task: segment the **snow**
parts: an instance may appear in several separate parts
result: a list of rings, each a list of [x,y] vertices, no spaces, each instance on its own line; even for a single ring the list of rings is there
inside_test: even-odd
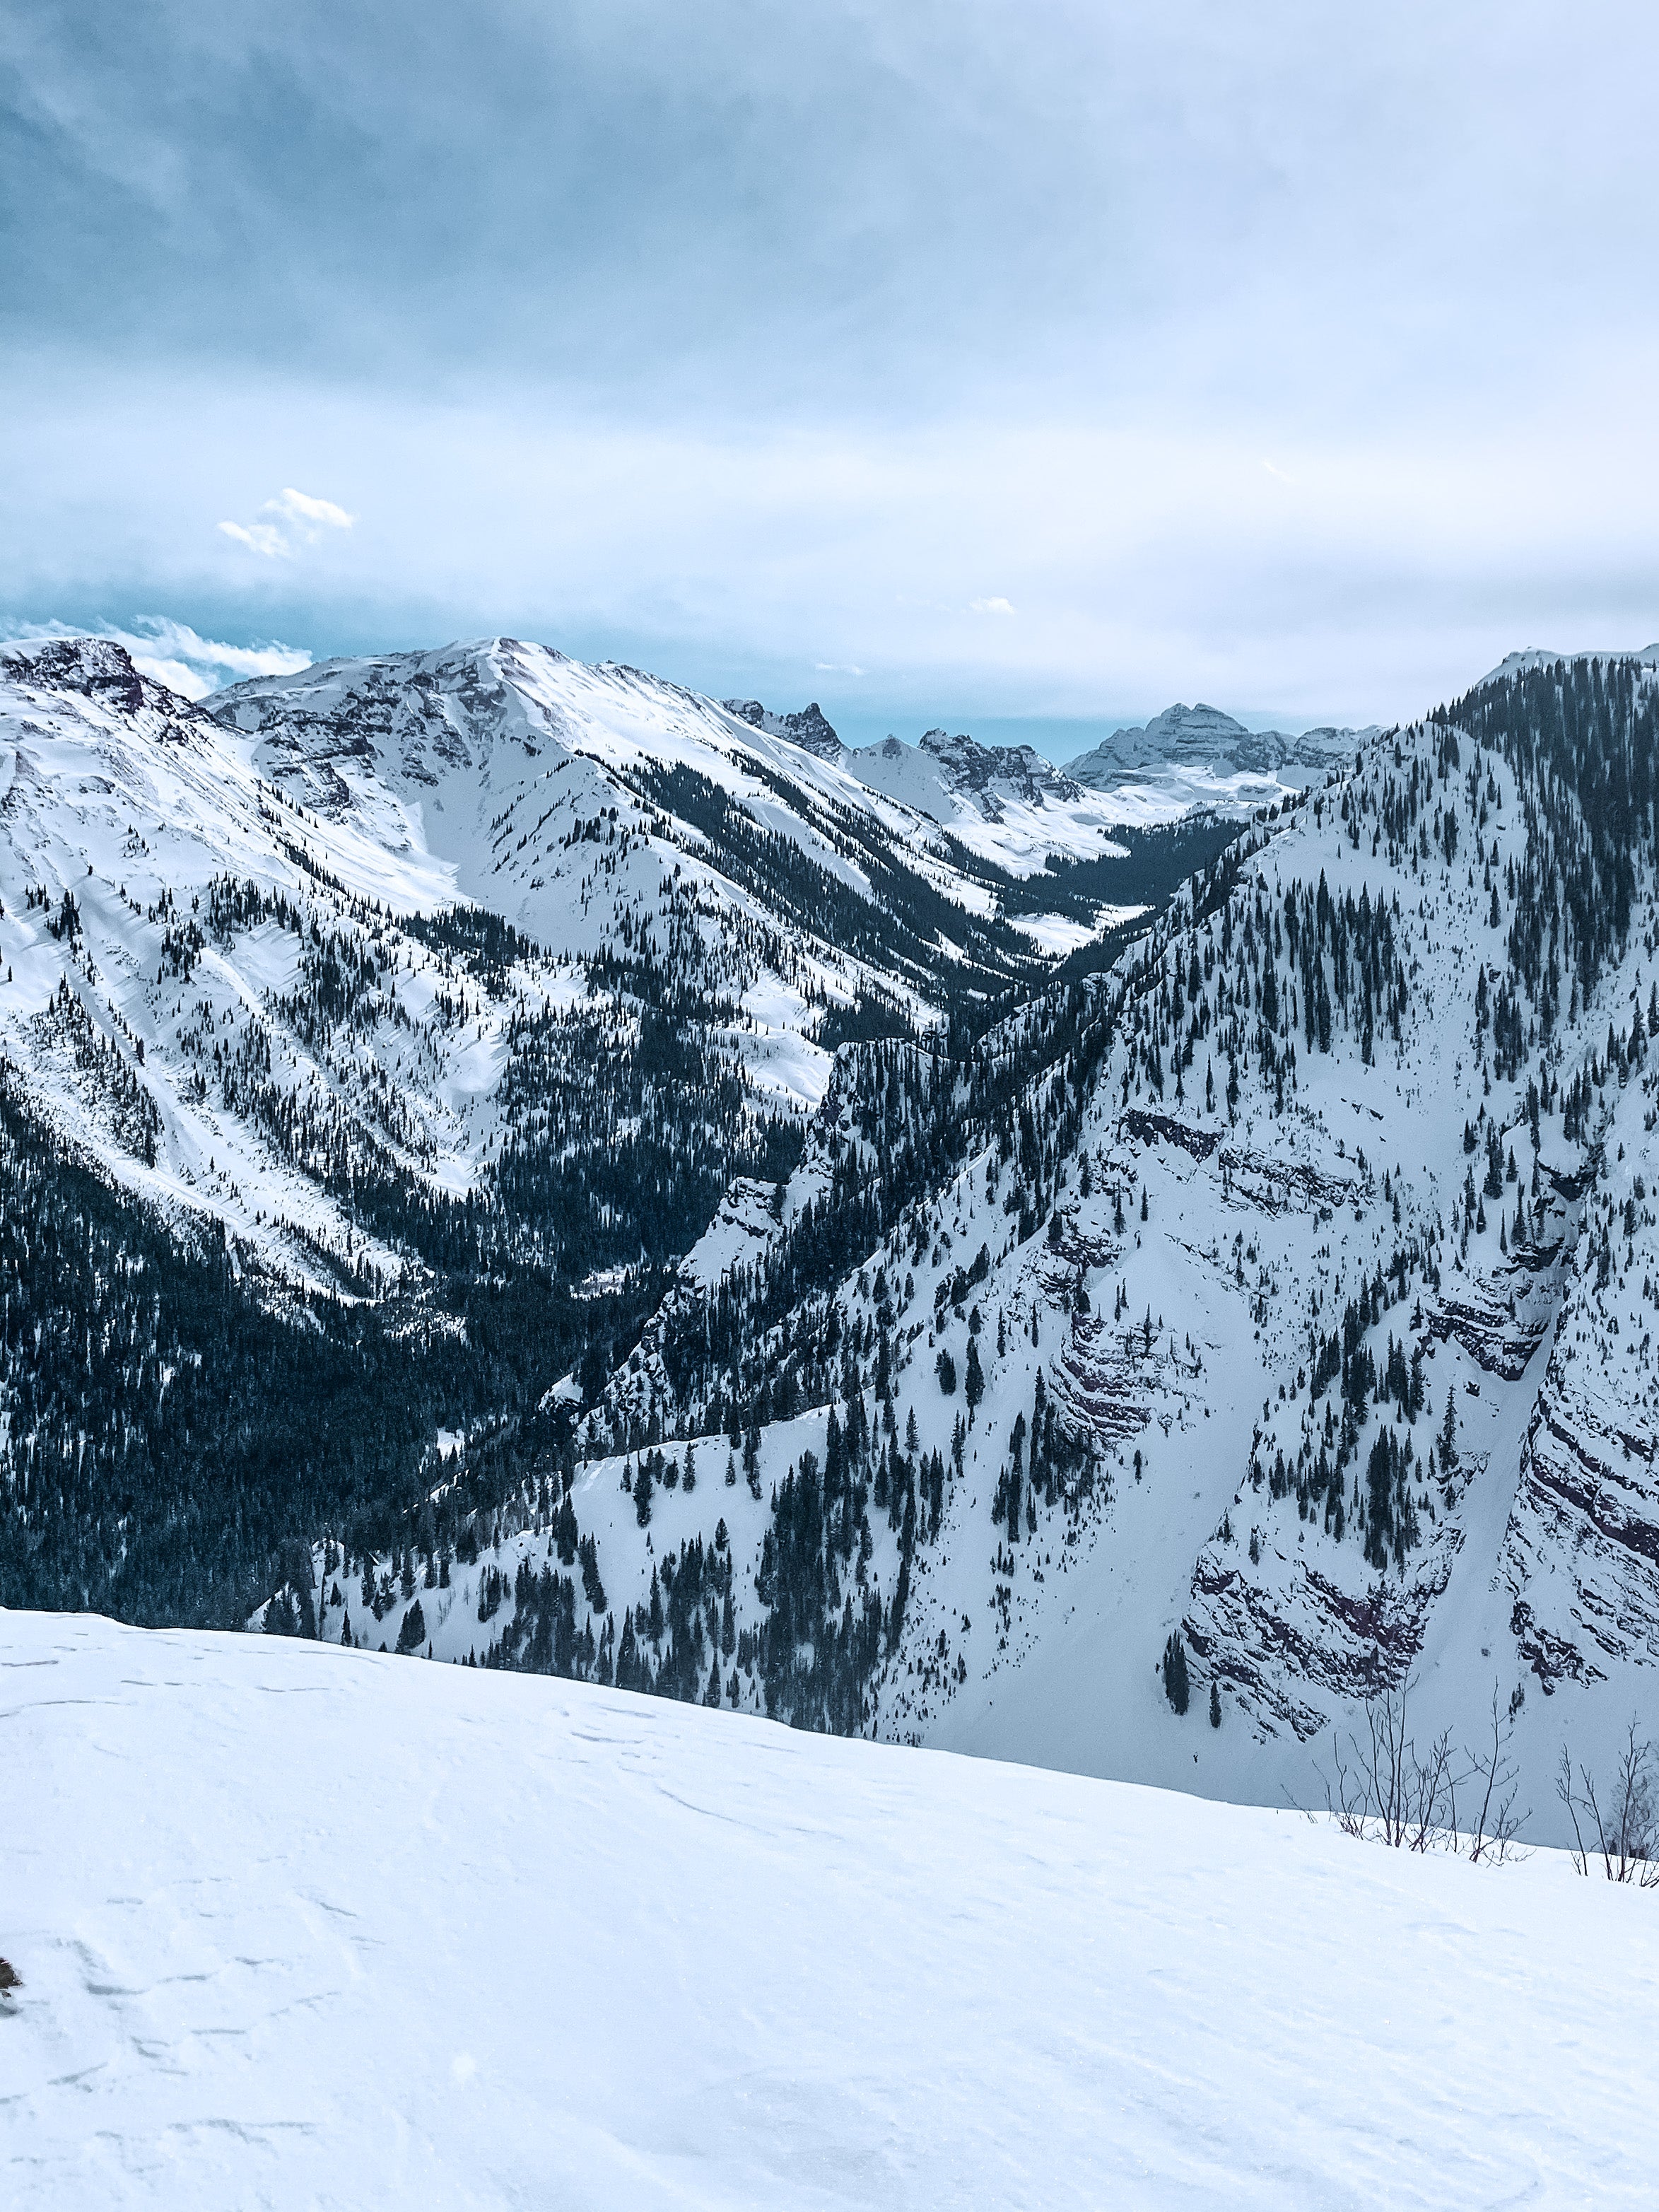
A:
[[[756,820],[795,842],[821,866],[867,898],[869,880],[829,836],[838,809],[850,808],[873,822],[899,848],[939,844],[938,831],[908,808],[881,801],[845,770],[673,684],[609,663],[590,667],[547,647],[499,638],[407,654],[322,663],[292,677],[252,680],[215,696],[210,711],[251,737],[260,769],[339,815],[362,814],[386,843],[426,839],[455,866],[459,888],[561,952],[591,951],[607,941],[617,894],[604,894],[589,928],[580,904],[583,849],[563,860],[565,831],[611,805],[636,830],[647,819],[632,786],[642,771],[687,768],[734,797]],[[650,854],[636,890],[654,889],[659,871]],[[779,801],[776,780],[791,786],[793,804]]]
[[[951,738],[934,730],[915,748],[891,736],[879,744],[842,755],[842,764],[866,787],[940,824],[975,855],[1023,879],[1042,872],[1051,854],[1076,860],[1121,856],[1127,852],[1113,834],[1132,817],[1113,803],[1061,775],[1028,747],[988,747],[964,735]]]
[[[1597,1090],[1604,1195],[1549,1198],[1589,1171],[1556,1105],[1540,1117],[1542,1195],[1530,1199],[1536,1243],[1522,1257],[1499,1242],[1512,1192],[1480,1231],[1449,1229],[1470,1163],[1462,1131],[1487,1115],[1529,1164],[1524,1077],[1492,1085],[1476,1046],[1478,975],[1504,944],[1467,857],[1388,858],[1349,834],[1341,809],[1433,752],[1433,732],[1420,726],[1364,746],[1363,773],[1257,825],[1232,910],[1279,909],[1288,884],[1398,899],[1395,939],[1413,983],[1399,1043],[1383,1033],[1368,1065],[1356,1029],[1338,1022],[1329,1050],[1301,1049],[1281,1115],[1253,1056],[1242,1053],[1237,1119],[1227,1112],[1223,1031],[1208,1024],[1180,1097],[1147,1092],[1115,1037],[1084,1109],[1080,1143],[1054,1193],[1060,1241],[1018,1236],[1020,1175],[994,1139],[848,1267],[836,1290],[843,1342],[872,1327],[884,1271],[892,1304],[894,1449],[915,1419],[919,1452],[948,1455],[962,1398],[941,1394],[933,1362],[942,1347],[964,1369],[971,1316],[937,1296],[984,1245],[988,1273],[963,1304],[980,1308],[984,1388],[935,1540],[916,1549],[902,1635],[872,1676],[863,1727],[875,1736],[1269,1805],[1323,1801],[1321,1776],[1377,1680],[1409,1684],[1418,1738],[1481,1741],[1495,1692],[1508,1717],[1528,1836],[1563,1840],[1552,1778],[1563,1746],[1605,1775],[1629,1715],[1650,1716],[1659,1590],[1651,1560],[1657,1396],[1649,1354],[1659,1247],[1650,1202],[1659,1176],[1659,1064]],[[1422,1352],[1430,1404],[1414,1427],[1423,1540],[1382,1574],[1367,1561],[1353,1514],[1343,1535],[1267,1482],[1277,1451],[1316,1448],[1331,1395],[1309,1397],[1309,1328],[1339,1326],[1347,1301],[1413,1241],[1437,1263],[1377,1314],[1368,1344],[1382,1364],[1390,1334]],[[651,1528],[639,1529],[614,1452],[630,1418],[704,1430],[706,1406],[678,1406],[651,1324],[639,1366],[613,1381],[608,1444],[589,1423],[575,1504],[613,1606],[644,1596],[654,1559],[727,1522],[738,1634],[763,1623],[755,1580],[766,1516],[722,1483],[726,1443],[699,1440],[696,1493],[657,1492]],[[1095,1474],[1010,1547],[991,1508],[1015,1419],[1031,1420],[1039,1370],[1050,1403],[1091,1441]],[[1659,909],[1643,894],[1628,955],[1557,1036],[1562,1083],[1648,1000]],[[1194,925],[1180,903],[1118,973],[1152,957],[1164,981],[1215,949],[1218,915]],[[1528,834],[1513,775],[1492,757],[1493,809],[1480,827],[1499,891]],[[765,1498],[808,1447],[823,1458],[827,1407],[761,1432],[757,1477]],[[736,1199],[670,1304],[755,1255]],[[1588,1232],[1633,1202],[1642,1218],[1620,1236],[1616,1316],[1589,1279]],[[507,1577],[552,1562],[550,1532],[532,1503],[517,1510],[495,1560]],[[439,1658],[484,1649],[473,1599],[485,1552],[434,1632]],[[1185,1636],[1197,1694],[1185,1722],[1169,1710],[1156,1662],[1172,1631]],[[867,1582],[890,1599],[900,1563],[895,1522],[876,1508]],[[1459,1466],[1434,1473],[1425,1456],[1449,1391],[1457,1405]],[[813,1129],[821,1163],[857,1139],[847,1113]],[[396,1644],[397,1600],[372,1624],[352,1601],[353,1632]],[[722,1692],[747,1712],[763,1702],[755,1673],[738,1668]],[[1469,798],[1437,777],[1431,807]],[[1224,1721],[1205,1724],[1213,1681]]]
[[[52,2212],[125,2207],[1326,2207],[1646,2206],[1659,2146],[1648,2057],[1659,2028],[1659,1918],[1651,1896],[1577,1879],[1555,1853],[1493,1871],[1358,1843],[1291,1814],[1206,1804],[1180,1795],[830,1738],[558,1681],[426,1665],[277,1639],[125,1630],[94,1618],[1,1614],[8,1776],[0,1940],[25,1986],[0,2012],[0,2150],[13,2202]]]
[[[760,1030],[732,1037],[760,1091],[809,1111],[823,1099],[831,1063],[805,1036],[827,999],[846,1004],[873,984],[925,1023],[931,1011],[908,981],[833,948],[791,916],[781,934],[764,899],[732,876],[719,841],[659,804],[659,772],[687,769],[726,794],[754,825],[788,841],[862,900],[878,902],[870,875],[848,844],[888,857],[968,914],[988,919],[999,906],[995,888],[962,866],[957,845],[1021,878],[1042,872],[1051,854],[1090,860],[1123,855],[1114,830],[1146,811],[1067,783],[1033,755],[955,740],[941,757],[924,752],[921,784],[887,790],[866,755],[811,750],[782,735],[775,715],[755,724],[680,686],[612,664],[587,666],[546,647],[500,638],[413,653],[337,661],[230,687],[207,704],[252,767],[334,825],[349,824],[397,857],[441,855],[458,892],[505,916],[550,953],[580,961],[613,947],[626,922],[657,923],[692,900],[710,982],[732,988]],[[580,833],[609,815],[622,836],[596,846]],[[949,781],[969,769],[989,779],[977,793]],[[809,981],[822,996],[811,1005],[799,987]],[[1149,820],[1182,811],[1160,801]]]
[[[777,1234],[777,1223],[771,1210],[773,1188],[753,1178],[738,1177],[728,1188],[713,1222],[681,1263],[684,1276],[704,1290],[714,1288],[735,1265],[754,1265]]]
[[[962,1401],[939,1393],[936,1351],[965,1363],[969,1317],[935,1298],[982,1246],[985,1389],[937,1541],[918,1553],[902,1636],[872,1679],[866,1727],[879,1735],[1266,1803],[1310,1796],[1381,1650],[1413,1691],[1419,1730],[1478,1740],[1493,1691],[1510,1708],[1530,1833],[1560,1839],[1550,1776],[1565,1742],[1601,1771],[1631,1711],[1651,1715],[1659,1631],[1652,1279],[1659,1270],[1659,1056],[1596,1088],[1594,1131],[1569,1142],[1558,1103],[1540,1117],[1541,1170],[1571,1197],[1533,1194],[1535,1246],[1523,1262],[1499,1240],[1511,1194],[1481,1230],[1446,1228],[1468,1167],[1461,1128],[1486,1115],[1529,1164],[1521,1079],[1490,1086],[1477,1043],[1476,974],[1504,947],[1468,854],[1384,855],[1340,819],[1413,762],[1432,769],[1434,734],[1421,726],[1364,745],[1363,769],[1255,833],[1233,907],[1278,909],[1289,884],[1398,900],[1395,927],[1414,984],[1399,1042],[1380,1032],[1369,1065],[1351,1028],[1300,1055],[1281,1115],[1247,1052],[1236,1120],[1226,1109],[1221,997],[1206,975],[1219,918],[1181,910],[1137,948],[1165,982],[1201,955],[1206,1028],[1182,1097],[1152,1098],[1119,1036],[1102,1066],[1054,1199],[1058,1236],[1018,1238],[1020,1170],[993,1141],[847,1270],[834,1295],[866,1342],[880,1299],[859,1279],[884,1270],[892,1289],[896,1431],[945,1455]],[[329,1091],[373,1132],[378,1073],[419,1108],[425,1148],[410,1163],[438,1188],[468,1188],[503,1127],[492,1103],[514,996],[567,1003],[585,988],[580,947],[628,915],[659,913],[670,842],[573,742],[579,708],[619,759],[694,758],[777,819],[770,774],[794,765],[804,842],[844,771],[634,671],[596,671],[507,645],[429,656],[441,714],[392,663],[398,739],[374,736],[377,798],[333,805],[327,777],[360,773],[319,715],[306,742],[235,731],[151,691],[119,713],[123,662],[82,657],[96,686],[55,690],[20,663],[5,690],[0,920],[0,1042],[59,1125],[149,1197],[218,1214],[280,1260],[290,1224],[343,1238],[344,1218],[253,1127],[189,1090],[204,1052],[266,1013],[286,1085]],[[347,888],[408,908],[447,894],[468,852],[393,849],[392,792],[407,785],[415,829],[469,792],[479,832],[533,797],[501,866],[570,922],[574,956],[526,962],[496,1000],[466,984],[453,1017],[431,1019],[453,963],[390,931],[386,991],[434,1033],[419,1054],[386,1015],[372,1046],[318,1057],[281,1022],[298,940],[270,924],[208,943],[188,993],[160,977],[162,889],[191,896],[223,870],[280,888],[325,927],[362,930],[345,902],[294,857],[301,842]],[[1370,1330],[1377,1358],[1395,1331],[1425,1353],[1431,1436],[1449,1389],[1457,1402],[1462,1466],[1421,1492],[1426,1540],[1382,1576],[1344,1538],[1262,1486],[1276,1450],[1316,1446],[1321,1414],[1303,1374],[1312,1320],[1323,1330],[1399,1244],[1438,1255]],[[661,1488],[642,1530],[615,1452],[629,1418],[663,1417],[668,1436],[711,1428],[708,1406],[675,1404],[658,1317],[611,1383],[608,1423],[586,1421],[574,1500],[613,1607],[644,1598],[654,1562],[726,1521],[738,1633],[761,1626],[756,1578],[770,1493],[805,1448],[823,1455],[827,1406],[769,1427],[758,1443],[758,1497],[723,1482],[726,1443],[701,1437],[696,1492]],[[807,1023],[857,977],[818,953],[733,970],[731,1027],[759,1093],[819,1114],[783,1206],[791,1219],[854,1136]],[[1010,1553],[990,1515],[996,1474],[1042,1370],[1048,1400],[1088,1434],[1096,1478]],[[421,1595],[437,1658],[483,1652],[513,1617],[514,1599],[479,1620],[483,1574],[553,1564],[545,1503],[519,1499],[483,1533],[484,1556]],[[1565,1083],[1649,1000],[1659,909],[1644,884],[1628,951],[1551,1048]],[[148,1165],[74,1070],[75,1034],[43,1017],[61,989],[160,1101],[155,1163]],[[671,1302],[707,1295],[763,1259],[773,1233],[769,1188],[736,1184],[674,1283]],[[1529,836],[1513,775],[1484,758],[1493,801],[1437,779],[1429,804],[1467,810],[1500,893]],[[709,942],[757,906],[684,843],[672,848]],[[1172,1630],[1191,1644],[1197,1711],[1180,1723],[1161,1695],[1156,1659]],[[325,1626],[395,1646],[405,1600],[370,1614],[351,1576]],[[81,943],[60,942],[27,894],[35,884],[80,900]],[[868,1580],[891,1600],[900,1540],[878,1508]],[[379,697],[361,662],[313,672],[319,697]],[[1591,1243],[1633,1204],[1644,1211],[1617,1238],[1618,1282],[1595,1283]],[[605,797],[619,810],[615,836],[566,847]],[[763,1701],[754,1669],[735,1668],[721,1691],[749,1711]],[[950,872],[924,841],[908,859]],[[1214,1682],[1224,1725],[1202,1724]],[[463,775],[450,744],[479,748]]]
[[[1647,666],[1659,666],[1659,641],[1634,653],[1624,649],[1561,652],[1543,648],[1528,648],[1510,653],[1471,689],[1477,690],[1495,680],[1510,678],[1565,661],[1591,659],[1603,662],[1633,659]]]
[[[1105,935],[1109,932],[1151,911],[1146,904],[1127,904],[1098,908],[1094,925],[1083,924],[1055,913],[1011,917],[1011,927],[1030,938],[1041,951],[1061,957]]]
[[[311,1273],[305,1245],[289,1240],[292,1227],[338,1250],[347,1240],[335,1206],[245,1118],[216,1112],[193,1088],[206,1040],[232,1041],[273,1017],[277,1070],[294,1086],[346,1087],[338,1069],[321,1067],[273,1010],[295,977],[298,939],[270,926],[243,932],[235,954],[210,937],[191,976],[161,973],[170,914],[188,923],[216,879],[232,876],[349,928],[352,899],[422,914],[454,899],[453,872],[423,852],[392,853],[349,821],[331,823],[276,799],[246,761],[247,746],[167,692],[140,684],[120,649],[94,641],[53,640],[7,648],[0,696],[10,778],[0,818],[0,1046],[38,1111],[131,1188],[178,1214],[210,1212],[304,1279]],[[101,1043],[146,1093],[155,1118],[155,1159],[147,1164],[131,1134],[112,1126],[106,1099],[77,1073],[65,1018],[52,1010],[59,991],[69,992],[70,1019]],[[472,1173],[459,1108],[471,1078],[464,1071],[422,1105],[444,1177],[463,1186]],[[51,936],[51,915],[70,892],[82,919],[79,941]],[[366,1248],[395,1272],[396,1259],[372,1243]]]
[[[526,1007],[585,1004],[594,957],[629,941],[673,957],[763,1109],[808,1117],[825,1099],[835,1059],[813,1036],[824,1009],[877,993],[925,1030],[939,1015],[921,972],[840,950],[772,902],[718,842],[656,803],[658,771],[687,768],[726,793],[754,824],[788,838],[861,899],[874,896],[860,851],[921,878],[965,912],[989,919],[1000,900],[929,815],[866,787],[852,772],[671,683],[503,639],[263,676],[195,707],[140,677],[118,644],[55,637],[7,647],[0,678],[0,1047],[34,1109],[118,1182],[178,1219],[211,1218],[279,1276],[319,1285],[332,1279],[319,1251],[400,1278],[404,1257],[355,1224],[247,1089],[225,1090],[222,1054],[264,1060],[272,1097],[336,1119],[360,1160],[389,1155],[400,1170],[451,1195],[477,1188],[506,1135],[512,1024]],[[965,808],[977,851],[1030,873],[1054,849],[1101,856],[1122,810],[1013,750],[993,754],[959,738],[927,761],[992,779]],[[313,944],[337,933],[378,975],[372,1026],[319,1041],[293,1005],[307,932]],[[459,976],[456,957],[376,916],[427,915],[470,897],[522,927],[533,947],[503,981]],[[210,921],[215,887],[229,880],[283,899],[293,921],[214,929],[182,973],[167,933]],[[1024,931],[1033,957],[1060,956],[1073,939],[1065,922]],[[50,933],[66,891],[80,908],[78,938]],[[113,1073],[133,1096],[118,1113]]]
[[[1378,738],[1378,729],[1322,726],[1291,734],[1275,730],[1254,732],[1212,706],[1176,703],[1143,726],[1120,727],[1097,746],[1067,763],[1065,774],[1109,803],[1125,824],[1149,825],[1174,821],[1197,809],[1240,819],[1352,767],[1356,754]]]
[[[1213,706],[1176,702],[1141,726],[1121,726],[1097,746],[1067,763],[1066,775],[1103,791],[1126,784],[1194,778],[1214,790],[1271,795],[1273,785],[1301,787],[1322,779],[1328,769],[1351,764],[1357,750],[1380,734],[1375,725],[1361,730],[1327,726],[1309,729],[1297,735],[1274,730],[1254,732]]]

